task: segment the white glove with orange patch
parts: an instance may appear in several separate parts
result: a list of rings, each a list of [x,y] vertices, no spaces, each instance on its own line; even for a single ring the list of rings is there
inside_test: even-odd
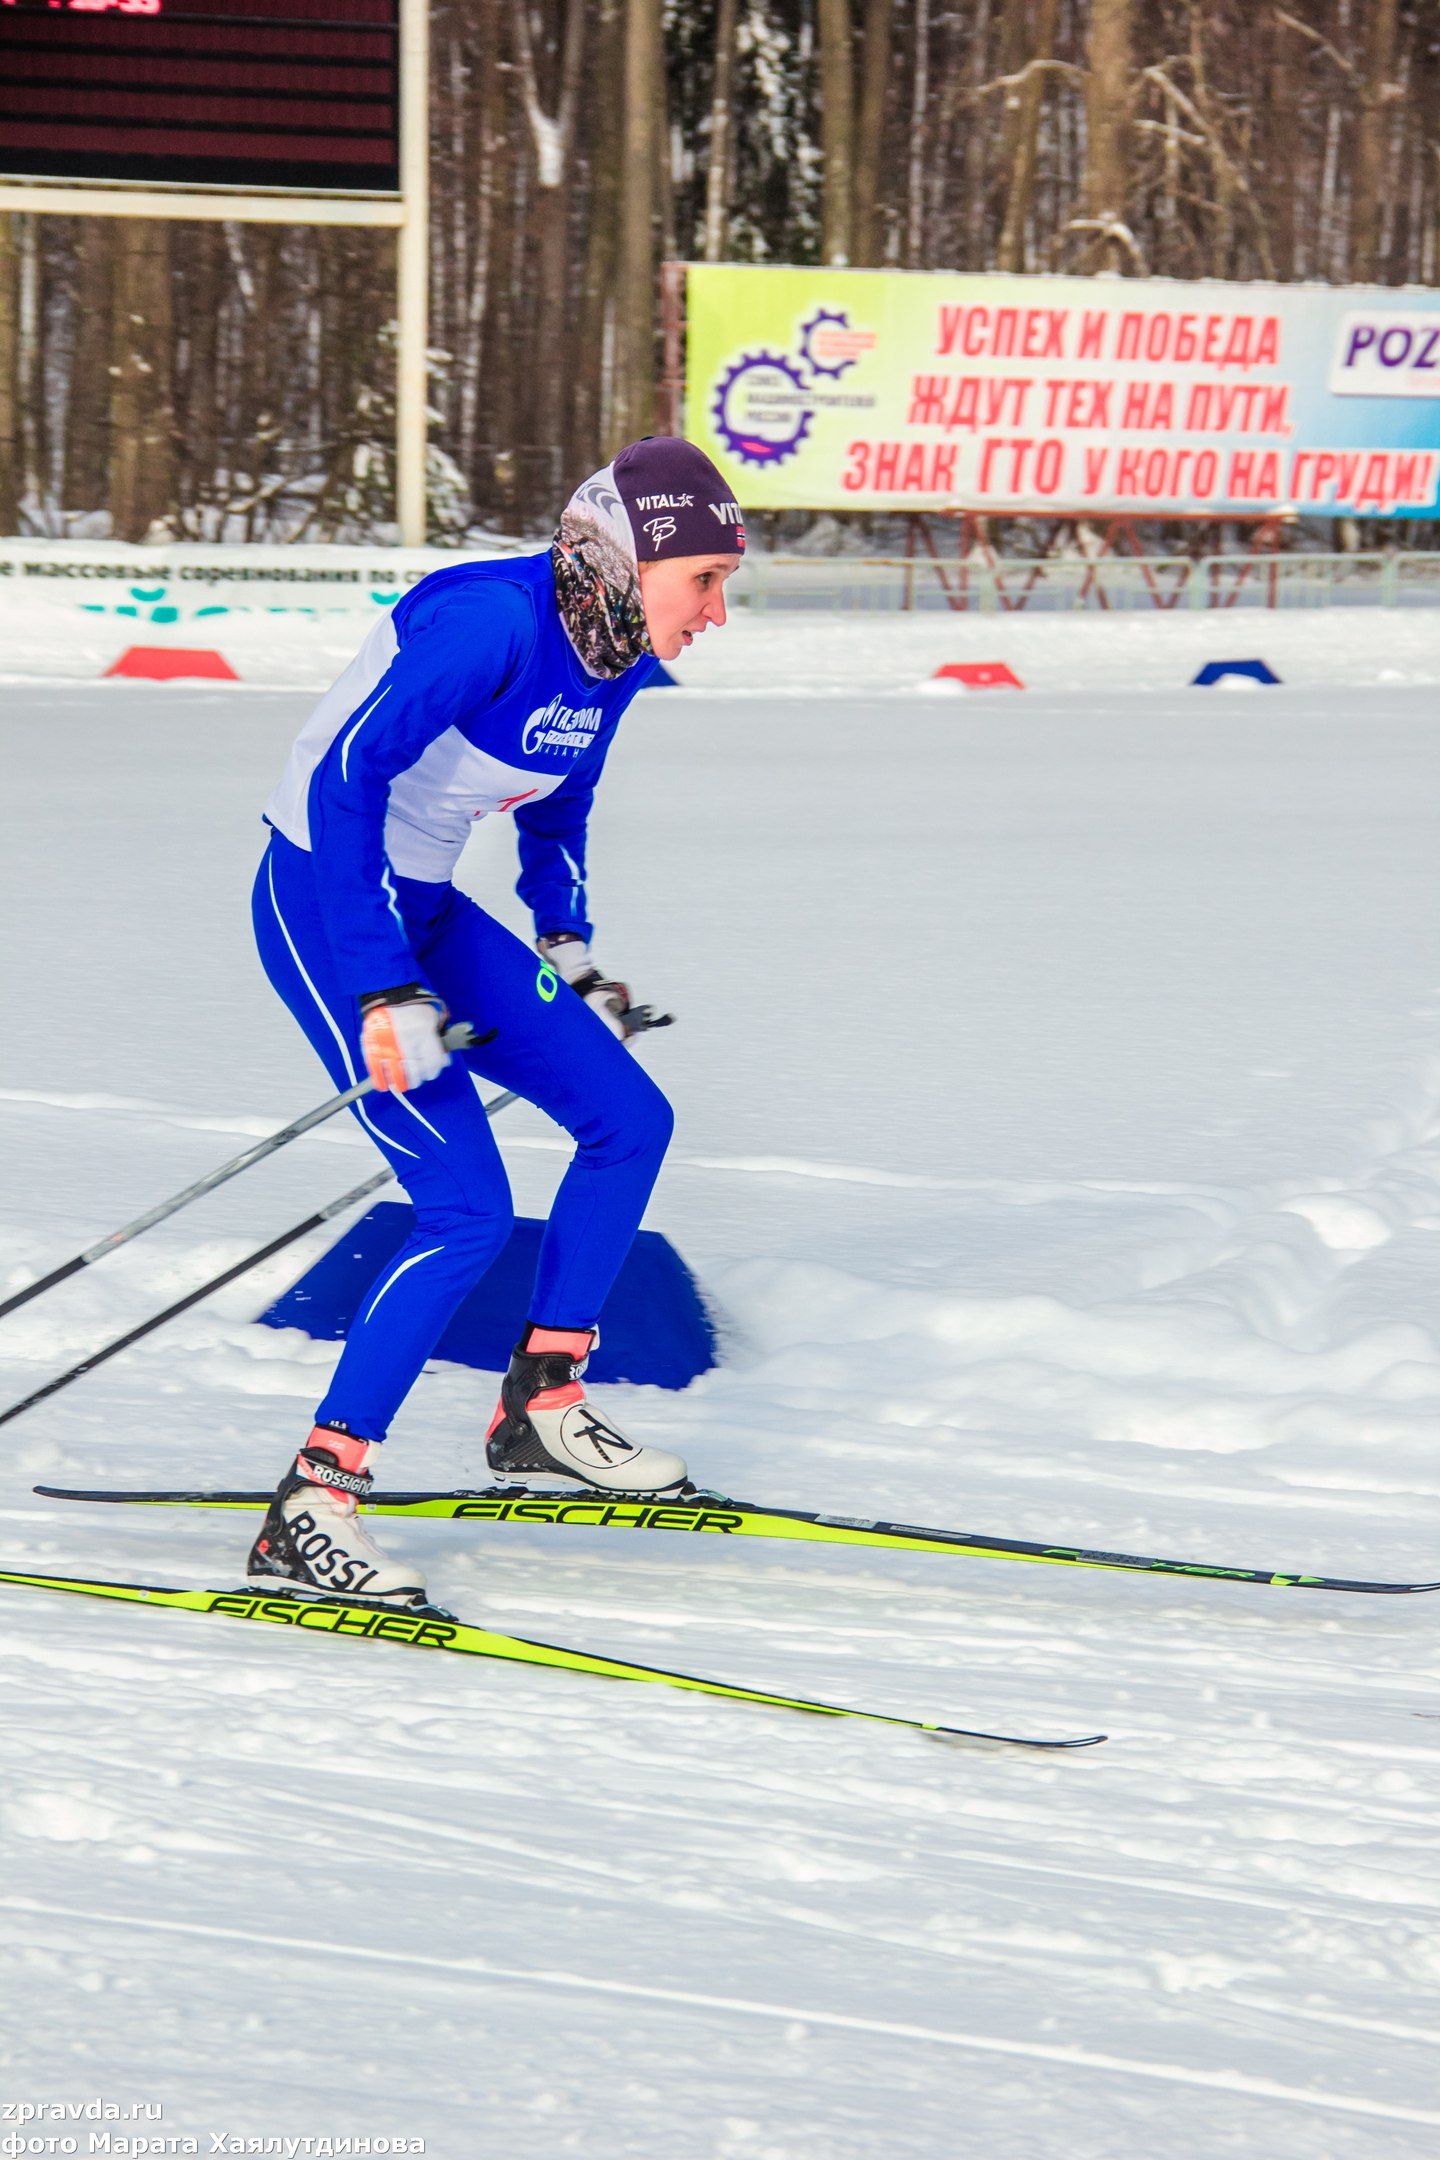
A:
[[[377,1090],[407,1093],[438,1077],[450,1059],[441,1035],[448,1013],[439,999],[418,982],[360,996],[359,1004],[362,1017],[361,1049],[369,1077]]]

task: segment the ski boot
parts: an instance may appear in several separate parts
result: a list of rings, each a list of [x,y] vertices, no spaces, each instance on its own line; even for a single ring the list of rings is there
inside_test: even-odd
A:
[[[374,1480],[366,1465],[373,1445],[340,1427],[316,1426],[278,1487],[246,1565],[249,1580],[277,1578],[295,1592],[386,1601],[405,1608],[427,1603],[423,1574],[410,1563],[391,1560],[376,1545],[358,1521],[358,1502],[367,1496]]]
[[[687,1466],[679,1456],[629,1440],[588,1403],[581,1378],[599,1329],[566,1331],[529,1325],[513,1353],[487,1437],[487,1458],[490,1469],[498,1476],[561,1478],[609,1492],[647,1494],[688,1490]]]

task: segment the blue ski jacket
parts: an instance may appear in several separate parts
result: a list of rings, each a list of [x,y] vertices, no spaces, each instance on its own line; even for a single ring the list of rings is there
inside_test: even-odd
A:
[[[319,907],[345,990],[357,995],[414,980],[421,974],[401,918],[393,877],[446,885],[475,820],[494,812],[514,814],[520,853],[519,891],[541,936],[564,929],[591,938],[585,882],[586,826],[595,788],[619,718],[658,666],[648,655],[614,679],[596,679],[583,667],[562,625],[548,553],[447,567],[423,577],[372,629],[356,658],[319,702],[298,738],[264,817],[313,859]]]

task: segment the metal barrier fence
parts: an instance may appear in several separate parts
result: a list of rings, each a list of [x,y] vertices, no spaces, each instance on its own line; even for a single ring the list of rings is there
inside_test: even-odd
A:
[[[1440,605],[1440,553],[1268,554],[1192,557],[1066,556],[986,561],[978,555],[934,562],[926,558],[769,556],[751,553],[732,597],[735,603],[755,610],[896,611],[965,611],[1204,610],[1208,609]]]

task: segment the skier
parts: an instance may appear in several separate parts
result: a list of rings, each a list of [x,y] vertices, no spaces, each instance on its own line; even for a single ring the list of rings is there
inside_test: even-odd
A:
[[[631,1441],[589,1404],[582,1380],[600,1309],[634,1238],[673,1128],[669,1103],[624,1047],[631,993],[594,960],[585,886],[585,821],[618,721],[656,667],[726,620],[724,586],[746,543],[739,504],[708,457],[679,437],[633,442],[573,494],[549,550],[516,559],[454,565],[426,575],[374,629],[302,730],[265,816],[272,830],[253,893],[256,936],[265,973],[342,1089],[367,1072],[377,1090],[354,1107],[415,1204],[411,1235],[364,1297],[311,1433],[281,1480],[248,1560],[248,1575],[403,1604],[424,1602],[421,1572],[384,1554],[356,1518],[388,1427],[455,1308],[509,1239],[513,1218],[506,1174],[475,1088],[481,1078],[523,1095],[568,1129],[577,1144],[543,1235],[530,1317],[504,1376],[486,1450],[495,1473],[646,1494],[684,1487],[687,1466],[677,1455]],[[473,821],[492,812],[513,813],[520,850],[518,893],[534,917],[539,956],[449,882]],[[447,1019],[469,1022],[485,1043],[450,1056],[441,1038]]]

